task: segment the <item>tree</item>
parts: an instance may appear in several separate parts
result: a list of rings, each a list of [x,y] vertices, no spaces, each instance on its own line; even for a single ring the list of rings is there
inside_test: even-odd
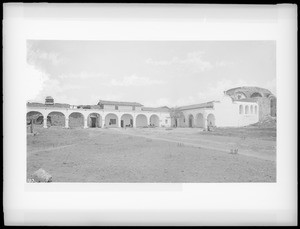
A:
[[[175,107],[170,109],[170,113],[171,119],[177,120],[181,118],[183,115],[183,114],[179,109],[178,107]],[[176,126],[177,128],[177,125]]]

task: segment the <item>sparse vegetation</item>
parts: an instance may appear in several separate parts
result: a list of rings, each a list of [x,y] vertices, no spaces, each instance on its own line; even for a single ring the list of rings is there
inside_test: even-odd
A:
[[[261,136],[252,135],[252,129],[244,128],[244,133],[250,133],[239,147],[230,147],[238,150],[234,157],[224,152],[205,148],[205,145],[195,147],[188,144],[193,141],[210,140],[204,144],[227,144],[231,141],[242,141],[238,131],[227,129],[222,132],[230,131],[233,135],[225,138],[224,143],[222,135],[212,135],[218,131],[201,136],[197,130],[187,128],[183,129],[178,128],[169,133],[162,129],[131,129],[127,131],[119,131],[115,129],[72,129],[54,128],[44,129],[40,126],[35,126],[40,135],[27,135],[27,178],[30,179],[35,170],[42,168],[53,176],[52,182],[225,182],[276,182],[276,162],[243,155],[239,152],[241,147],[246,147],[258,153],[266,151],[275,152],[271,147],[276,146],[276,142],[272,140],[260,140]],[[173,141],[158,140],[163,134]],[[267,146],[262,143],[258,146],[254,144],[257,141],[268,142]],[[133,136],[133,134],[140,134],[145,132],[145,137]],[[176,142],[176,138],[182,140]],[[152,142],[146,145],[145,142]]]

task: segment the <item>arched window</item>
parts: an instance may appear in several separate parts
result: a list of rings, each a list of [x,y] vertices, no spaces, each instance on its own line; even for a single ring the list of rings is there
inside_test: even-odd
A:
[[[246,105],[245,110],[245,114],[248,114],[249,112],[249,107],[250,106]]]
[[[246,97],[246,95],[242,92],[237,92],[236,94],[236,98],[239,99],[245,99]]]
[[[262,95],[260,93],[256,92],[252,94],[251,97],[251,98],[262,97]]]
[[[239,108],[239,114],[243,114],[243,105],[240,105]]]

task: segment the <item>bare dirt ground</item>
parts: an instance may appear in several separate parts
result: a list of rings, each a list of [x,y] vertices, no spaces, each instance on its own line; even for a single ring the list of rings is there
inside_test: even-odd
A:
[[[163,140],[171,142],[183,143],[183,144],[200,148],[216,150],[227,153],[232,149],[238,149],[239,154],[245,155],[267,160],[276,161],[276,129],[272,128],[261,128],[249,126],[250,127],[234,128],[219,128],[212,132],[204,131],[199,128],[178,128],[170,129],[154,128],[128,129],[125,131],[122,129],[116,129],[123,133],[135,136],[140,136],[158,140]]]
[[[42,168],[53,176],[53,182],[125,182],[129,183],[136,182],[194,182],[276,182],[276,129],[266,129],[255,127],[218,129],[213,132],[204,132],[199,129],[182,128],[168,130],[164,128],[118,129],[64,129],[60,127],[53,127],[46,129],[36,126],[37,136],[27,135],[27,178],[35,171]],[[229,154],[231,147],[238,147],[238,154]]]

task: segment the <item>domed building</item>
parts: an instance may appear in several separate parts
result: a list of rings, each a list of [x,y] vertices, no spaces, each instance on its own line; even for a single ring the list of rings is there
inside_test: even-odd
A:
[[[266,89],[258,87],[238,87],[226,91],[225,94],[229,95],[234,101],[254,101],[258,103],[259,109],[259,118],[260,120],[268,116],[276,117],[276,96],[270,91]]]

